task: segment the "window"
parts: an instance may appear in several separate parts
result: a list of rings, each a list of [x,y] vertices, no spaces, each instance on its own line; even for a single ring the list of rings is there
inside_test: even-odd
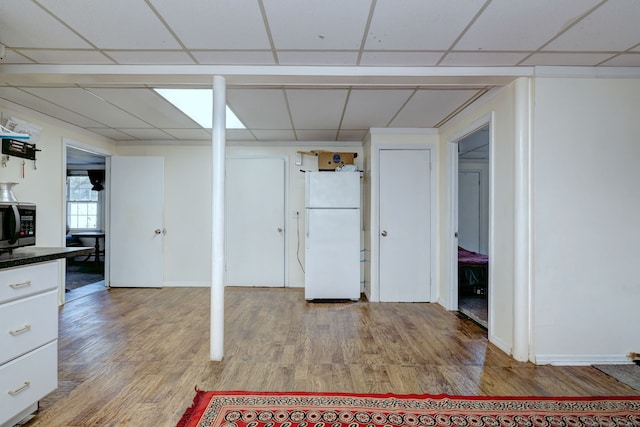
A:
[[[96,191],[92,191],[92,185],[88,176],[67,176],[67,224],[70,229],[99,229],[99,193]]]

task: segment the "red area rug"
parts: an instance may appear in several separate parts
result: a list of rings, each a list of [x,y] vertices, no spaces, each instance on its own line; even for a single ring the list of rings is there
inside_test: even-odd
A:
[[[272,393],[229,391],[223,392],[197,391],[192,407],[187,410],[177,427],[371,427],[395,426],[512,427],[518,426],[535,427],[593,427],[597,426],[616,427],[640,427],[640,396],[628,397],[551,398],[541,397],[467,397],[443,395],[360,395],[336,393]]]

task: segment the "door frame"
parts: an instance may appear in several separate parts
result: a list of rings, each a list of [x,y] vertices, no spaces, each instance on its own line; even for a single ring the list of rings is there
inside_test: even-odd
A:
[[[66,181],[67,159],[67,148],[74,148],[105,157],[105,171],[104,218],[104,229],[105,233],[104,244],[104,275],[105,287],[109,287],[110,279],[109,271],[110,259],[110,213],[111,187],[110,183],[111,175],[111,159],[112,153],[106,150],[84,143],[69,138],[63,137],[62,146],[62,175],[61,183],[62,189],[61,193],[63,197],[61,211],[61,229],[63,232],[61,238],[61,246],[66,247],[67,206],[66,199]],[[66,273],[65,268],[60,268],[58,304],[61,305],[65,303],[65,287]]]
[[[448,280],[445,280],[445,293],[447,297],[444,304],[447,309],[453,311],[458,311],[458,256],[457,251],[458,239],[456,234],[458,230],[458,175],[459,171],[458,142],[473,133],[488,125],[489,129],[489,194],[488,219],[489,223],[488,238],[488,255],[491,262],[494,251],[494,217],[493,213],[494,201],[494,158],[493,154],[494,134],[494,116],[492,112],[481,117],[447,139],[447,166],[446,185],[447,191],[446,210],[449,220],[449,226],[445,240],[444,264],[447,269]],[[490,334],[493,327],[492,293],[493,273],[489,267],[487,280],[488,306],[488,333]]]
[[[416,143],[372,143],[371,156],[371,176],[370,213],[371,217],[369,250],[371,263],[369,274],[371,283],[370,294],[366,297],[372,302],[380,302],[380,278],[379,274],[380,260],[379,246],[380,242],[379,230],[380,224],[379,212],[380,170],[380,150],[429,150],[431,162],[430,175],[431,182],[430,197],[430,213],[431,219],[430,224],[431,280],[430,299],[432,303],[437,300],[438,292],[439,272],[437,260],[437,241],[436,226],[438,219],[437,201],[438,151],[438,144],[429,142],[420,142]],[[437,130],[424,129],[426,135],[437,135]]]
[[[288,214],[289,210],[289,189],[290,183],[289,179],[290,173],[289,157],[285,155],[280,156],[276,155],[272,156],[266,155],[227,155],[225,159],[237,159],[241,160],[252,159],[281,159],[284,163],[284,186],[282,190],[284,193],[284,216],[283,220],[284,226],[284,244],[283,287],[286,288],[290,287],[289,276],[289,230],[292,220]],[[226,285],[226,259],[225,261],[225,287]],[[225,240],[225,259],[227,250],[226,245],[226,237]],[[227,232],[226,223],[225,224],[225,237]],[[226,187],[226,176],[225,178],[225,189]],[[226,200],[225,202],[225,210],[226,208]]]

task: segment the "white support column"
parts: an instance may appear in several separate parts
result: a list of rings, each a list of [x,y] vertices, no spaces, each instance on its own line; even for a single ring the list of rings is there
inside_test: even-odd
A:
[[[514,315],[513,328],[513,357],[519,361],[528,361],[529,357],[531,337],[531,315],[530,244],[531,240],[530,205],[530,175],[531,171],[530,162],[531,137],[530,130],[531,103],[530,78],[524,77],[515,80],[515,183],[514,190],[515,194],[514,249],[514,281],[513,304]]]
[[[223,357],[224,341],[224,267],[225,263],[224,248],[225,221],[224,216],[225,209],[224,200],[225,183],[226,109],[226,83],[224,78],[220,76],[213,76],[213,117],[212,140],[212,252],[211,297],[210,360],[221,361]]]

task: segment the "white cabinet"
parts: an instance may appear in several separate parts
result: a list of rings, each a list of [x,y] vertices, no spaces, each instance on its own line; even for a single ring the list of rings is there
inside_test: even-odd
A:
[[[57,293],[59,272],[56,260],[49,262],[0,270],[0,426],[4,427],[13,425],[36,409],[38,401],[57,388],[57,348],[58,326]]]

